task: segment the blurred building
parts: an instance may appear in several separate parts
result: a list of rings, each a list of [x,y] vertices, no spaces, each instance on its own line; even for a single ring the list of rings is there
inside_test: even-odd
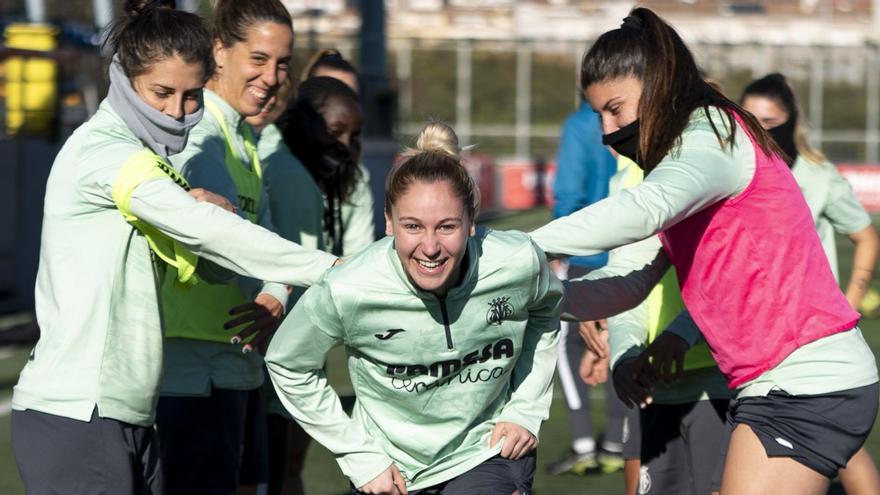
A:
[[[637,3],[653,9],[672,22],[687,40],[716,43],[824,44],[841,46],[857,44],[880,37],[880,16],[875,11],[880,3],[875,0],[645,0]],[[620,22],[635,2],[608,0],[386,0],[389,36],[446,39],[514,39],[581,40],[591,39]],[[358,30],[357,2],[352,0],[286,0],[285,4],[296,16],[311,12],[314,24],[308,27],[322,34],[342,36]]]

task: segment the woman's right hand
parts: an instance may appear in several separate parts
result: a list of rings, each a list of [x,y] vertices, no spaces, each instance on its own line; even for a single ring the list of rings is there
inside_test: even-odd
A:
[[[596,321],[584,321],[579,323],[578,331],[590,350],[594,352],[598,357],[603,359],[608,358],[608,338],[607,333],[608,327],[607,320],[603,319]]]
[[[652,402],[651,391],[652,393],[652,386],[639,371],[642,365],[640,358],[629,358],[620,362],[614,369],[612,377],[615,390],[618,396],[625,405],[630,408],[637,404],[642,410]]]
[[[194,188],[189,191],[190,195],[199,202],[207,202],[213,204],[233,213],[236,213],[237,209],[228,199],[220,195],[211,192],[202,188]]]
[[[392,463],[388,468],[379,475],[368,483],[358,488],[358,491],[364,494],[375,495],[408,495],[404,479],[397,467]]]

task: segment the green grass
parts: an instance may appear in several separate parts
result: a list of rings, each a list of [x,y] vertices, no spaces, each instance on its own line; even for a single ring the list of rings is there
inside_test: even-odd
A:
[[[568,419],[560,393],[560,388],[556,386],[556,395],[551,412],[550,420],[543,426],[538,461],[539,468],[535,480],[535,491],[538,495],[575,494],[614,494],[623,492],[623,481],[621,473],[581,478],[570,476],[551,477],[545,474],[543,468],[545,464],[558,458],[569,448]],[[313,444],[309,451],[305,469],[305,481],[308,495],[339,495],[348,494],[348,484],[329,452],[319,445]],[[11,452],[9,437],[9,415],[0,416],[0,493],[7,495],[18,495],[23,493]],[[550,213],[545,209],[537,209],[494,219],[486,223],[494,228],[528,230],[547,221]],[[19,370],[26,360],[26,351],[20,350],[11,357],[0,360],[0,401],[8,397]],[[335,349],[329,355],[327,368],[330,381],[341,395],[351,394],[342,349]],[[866,320],[861,325],[866,339],[876,354],[880,349],[880,320]],[[841,271],[844,284],[849,275],[852,252],[851,244],[841,237],[838,241],[840,251]],[[591,401],[594,423],[601,432],[603,423],[604,395],[601,390],[596,390]],[[867,448],[874,454],[880,452],[880,432],[876,427],[867,443]],[[837,485],[828,493],[843,493]],[[880,221],[879,215],[874,222]]]

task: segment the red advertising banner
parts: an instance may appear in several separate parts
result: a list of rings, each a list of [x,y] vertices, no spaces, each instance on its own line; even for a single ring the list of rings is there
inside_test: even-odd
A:
[[[868,212],[875,213],[880,211],[880,166],[875,165],[855,164],[842,164],[837,167],[840,172],[851,184],[858,199]]]
[[[556,164],[551,162],[541,164],[532,162],[518,161],[500,162],[497,170],[500,183],[500,208],[507,210],[518,210],[531,208],[540,205],[552,206],[553,200],[553,183],[555,176]]]

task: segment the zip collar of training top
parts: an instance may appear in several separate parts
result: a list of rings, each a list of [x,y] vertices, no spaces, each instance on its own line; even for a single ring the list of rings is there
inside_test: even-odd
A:
[[[467,267],[463,267],[466,271],[459,284],[449,289],[445,297],[441,298],[432,292],[421,290],[412,283],[395,249],[395,242],[393,238],[388,244],[388,260],[399,280],[408,290],[419,298],[432,300],[453,298],[462,293],[469,293],[477,281],[479,262],[482,252],[482,238],[475,236],[470,236],[467,242],[466,255],[463,261],[467,263]]]
[[[206,88],[203,91],[203,96],[206,103],[210,102],[214,107],[219,110],[230,130],[236,132],[242,124],[244,117],[233,108],[229,103],[216,93]],[[236,142],[236,153],[246,152],[246,150],[237,149],[239,145]]]

